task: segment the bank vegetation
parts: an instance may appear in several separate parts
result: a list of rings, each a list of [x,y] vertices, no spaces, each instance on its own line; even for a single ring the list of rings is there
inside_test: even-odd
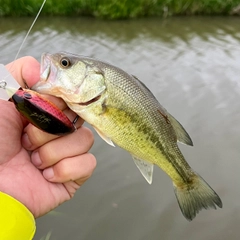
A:
[[[47,0],[45,5],[41,14],[47,16],[88,16],[109,19],[124,19],[146,17],[167,17],[179,15],[240,15],[240,0],[66,0],[62,1],[58,0]],[[23,16],[35,16],[37,13],[41,5],[43,0],[0,0],[0,17]]]

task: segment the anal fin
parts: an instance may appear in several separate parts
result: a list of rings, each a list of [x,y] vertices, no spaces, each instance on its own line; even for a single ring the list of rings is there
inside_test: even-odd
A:
[[[153,171],[154,165],[151,163],[137,158],[133,156],[132,156],[135,163],[138,168],[143,176],[150,185],[152,183]]]

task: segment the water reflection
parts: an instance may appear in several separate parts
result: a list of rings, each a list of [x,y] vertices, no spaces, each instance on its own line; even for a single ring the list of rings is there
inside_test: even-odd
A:
[[[67,51],[96,57],[114,64],[139,77],[153,92],[159,100],[185,127],[194,141],[194,148],[180,146],[189,164],[204,177],[222,198],[224,207],[221,211],[202,211],[192,223],[187,222],[180,213],[173,191],[171,181],[160,169],[155,168],[153,184],[149,187],[134,165],[129,155],[118,148],[112,148],[97,137],[92,152],[97,156],[98,166],[93,176],[81,189],[71,201],[58,208],[55,212],[38,219],[38,231],[35,239],[39,239],[52,230],[52,239],[146,239],[189,239],[193,240],[208,239],[239,239],[238,226],[240,219],[239,206],[240,190],[238,186],[240,165],[239,160],[239,149],[240,127],[239,119],[240,69],[240,52],[239,48],[240,32],[240,18],[198,18],[146,19],[110,22],[86,18],[44,18],[40,17],[20,55],[31,55],[39,59],[42,52]],[[32,19],[5,19],[0,22],[1,63],[12,61],[30,24]]]

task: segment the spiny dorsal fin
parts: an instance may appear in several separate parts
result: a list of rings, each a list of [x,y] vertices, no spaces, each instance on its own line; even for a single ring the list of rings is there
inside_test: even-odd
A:
[[[132,156],[135,163],[138,168],[143,176],[150,185],[152,183],[153,169],[154,165],[151,163],[137,158],[133,156]]]
[[[183,127],[172,115],[168,113],[167,115],[169,120],[171,123],[175,131],[177,138],[178,141],[184,144],[188,145],[193,146],[193,143],[189,135]]]
[[[188,145],[193,146],[193,143],[189,135],[180,123],[170,114],[167,111],[158,101],[154,95],[152,93],[147,87],[146,85],[139,80],[136,76],[132,75],[136,82],[138,82],[142,87],[142,88],[149,96],[150,97],[155,98],[158,103],[158,112],[165,118],[167,123],[168,123],[169,120],[175,131],[177,138],[178,141],[184,144]]]

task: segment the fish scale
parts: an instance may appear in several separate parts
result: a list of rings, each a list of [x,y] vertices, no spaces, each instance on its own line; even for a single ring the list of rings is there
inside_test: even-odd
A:
[[[165,118],[158,113],[157,109],[159,108],[159,104],[155,98],[148,98],[144,92],[142,86],[135,83],[136,79],[132,76],[125,74],[118,73],[119,69],[113,69],[117,71],[106,68],[104,72],[106,78],[110,79],[109,84],[105,84],[109,90],[108,94],[110,105],[111,107],[111,102],[115,102],[115,108],[123,109],[127,116],[131,116],[130,119],[122,129],[129,131],[134,131],[138,132],[138,136],[144,135],[141,146],[134,146],[129,143],[134,142],[134,143],[138,142],[130,137],[126,137],[115,140],[123,148],[127,141],[128,148],[126,150],[133,154],[137,152],[139,157],[160,166],[163,169],[166,165],[166,161],[171,162],[175,166],[184,164],[185,168],[185,172],[178,168],[182,177],[187,178],[186,170],[189,170],[190,168],[186,161],[185,161],[176,144],[172,144],[170,144],[176,142],[176,139],[174,131],[171,125],[167,123]],[[145,122],[144,127],[138,127],[144,124],[140,124],[142,120],[139,116],[133,117],[139,113],[145,112],[144,116],[148,116]],[[151,141],[154,146],[149,148],[153,151],[147,151],[143,148],[144,144],[144,140],[149,144]],[[116,93],[109,88],[118,88],[117,95],[111,94],[112,93]],[[171,174],[174,171],[168,166],[166,172]],[[114,132],[114,134],[121,131],[113,129],[109,132]],[[116,99],[121,99],[125,98],[124,105],[122,101],[116,101]],[[172,136],[175,140],[169,142],[169,136]],[[119,118],[114,120],[117,122],[122,122]],[[129,108],[129,103],[131,103],[132,108]],[[127,80],[132,77],[132,81]],[[128,125],[130,129],[125,129]],[[169,150],[164,151],[165,147]],[[109,130],[108,126],[105,131]],[[119,112],[115,115],[119,116]],[[119,136],[122,137],[123,133]],[[123,141],[123,144],[119,143]],[[175,161],[179,161],[179,164]],[[167,142],[167,144],[163,143]]]
[[[151,184],[153,172],[153,166],[156,165],[166,172],[173,182],[174,191],[180,208],[187,220],[192,220],[201,209],[222,207],[222,202],[217,194],[189,165],[185,160],[177,144],[177,141],[189,145],[193,145],[191,138],[180,123],[160,104],[148,88],[140,81],[135,77],[112,65],[99,60],[74,54],[61,52],[63,53],[49,54],[47,53],[42,55],[41,69],[41,79],[33,88],[35,91],[60,97],[65,101],[68,106],[82,118],[94,127],[98,133],[108,144],[112,145],[116,144],[127,151],[131,154],[136,165],[146,180]]]

